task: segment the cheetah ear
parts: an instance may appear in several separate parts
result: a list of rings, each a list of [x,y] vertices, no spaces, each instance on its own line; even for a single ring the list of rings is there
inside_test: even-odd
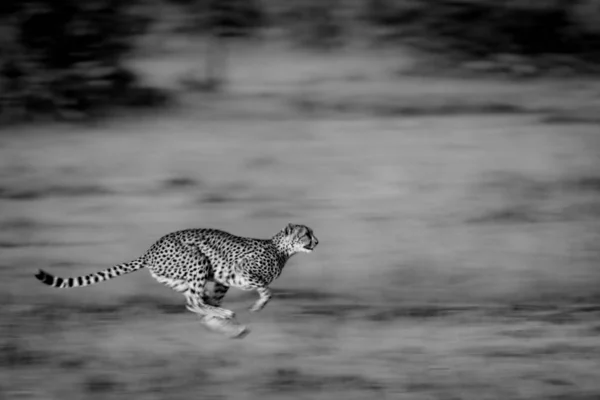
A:
[[[287,235],[291,234],[294,230],[295,227],[294,224],[290,223],[288,223],[284,230],[284,233]]]

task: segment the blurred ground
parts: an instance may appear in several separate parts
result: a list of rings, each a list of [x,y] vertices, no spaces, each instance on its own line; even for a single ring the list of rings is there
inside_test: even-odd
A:
[[[418,67],[399,54],[358,51],[336,54],[289,53],[278,48],[232,49],[231,91],[220,95],[185,92],[177,108],[152,115],[134,114],[88,127],[59,125],[23,127],[0,134],[0,286],[4,304],[0,319],[0,397],[25,399],[134,398],[303,398],[510,399],[596,399],[600,394],[595,372],[600,370],[598,309],[600,273],[600,172],[599,85],[588,81],[500,81],[418,77]],[[242,235],[268,238],[290,221],[311,225],[322,244],[313,254],[295,256],[275,286],[275,297],[263,313],[250,316],[244,311],[255,295],[232,291],[225,301],[253,331],[243,341],[230,341],[203,331],[178,296],[156,283],[143,271],[93,287],[69,291],[51,290],[32,279],[37,267],[62,275],[82,275],[137,257],[165,232],[191,227],[217,227]],[[179,48],[171,54],[134,61],[152,82],[181,89],[182,75],[199,65],[199,58]]]

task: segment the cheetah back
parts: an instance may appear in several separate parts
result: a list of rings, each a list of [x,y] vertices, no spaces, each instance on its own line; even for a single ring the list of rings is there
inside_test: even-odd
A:
[[[217,229],[189,229],[171,233],[158,240],[149,250],[147,254],[147,262],[153,272],[162,275],[167,275],[173,279],[183,279],[194,276],[199,272],[198,268],[206,268],[206,277],[209,281],[213,280],[227,285],[255,287],[268,284],[279,276],[284,260],[280,258],[270,241],[237,236]],[[199,265],[190,263],[186,255],[190,255],[197,250],[204,257],[206,262]]]

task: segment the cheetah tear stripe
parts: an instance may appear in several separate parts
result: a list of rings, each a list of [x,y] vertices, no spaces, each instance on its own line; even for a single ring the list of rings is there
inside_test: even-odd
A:
[[[124,274],[132,273],[144,267],[144,264],[141,258],[130,262],[117,265],[99,272],[94,273],[84,276],[69,278],[64,278],[52,275],[40,269],[34,276],[44,284],[57,288],[65,288],[84,287],[114,278]]]

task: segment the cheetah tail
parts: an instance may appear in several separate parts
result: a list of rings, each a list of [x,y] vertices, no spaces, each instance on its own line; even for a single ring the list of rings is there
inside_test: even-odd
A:
[[[140,258],[130,262],[117,265],[109,268],[102,271],[83,276],[72,278],[64,278],[52,275],[42,270],[39,270],[34,276],[43,283],[56,288],[66,288],[81,287],[90,285],[105,281],[113,278],[139,270],[145,266],[143,258]]]

